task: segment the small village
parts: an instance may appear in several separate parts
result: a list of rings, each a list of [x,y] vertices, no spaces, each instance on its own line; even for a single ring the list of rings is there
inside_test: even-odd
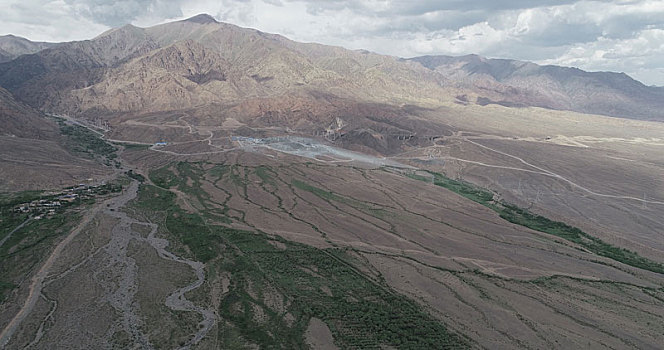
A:
[[[19,204],[14,209],[14,213],[24,213],[33,214],[32,219],[37,220],[55,215],[58,210],[76,203],[93,199],[97,197],[105,195],[112,192],[119,192],[122,186],[115,184],[107,184],[103,183],[99,185],[92,185],[80,184],[76,186],[68,187],[61,191],[55,192],[45,193],[42,198]]]

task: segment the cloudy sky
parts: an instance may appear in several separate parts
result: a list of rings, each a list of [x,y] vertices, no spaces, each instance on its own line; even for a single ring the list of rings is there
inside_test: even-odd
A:
[[[623,0],[601,1],[546,0],[35,0],[0,0],[0,34],[16,34],[33,40],[58,41],[89,39],[110,28],[128,23],[140,26],[148,26],[201,13],[207,13],[222,21],[284,35],[294,40],[337,45],[353,49],[367,49],[375,52],[405,57],[435,54],[460,55],[474,53],[490,57],[529,60],[539,63],[573,66],[588,70],[605,70],[625,72],[649,85],[664,85],[664,0]]]

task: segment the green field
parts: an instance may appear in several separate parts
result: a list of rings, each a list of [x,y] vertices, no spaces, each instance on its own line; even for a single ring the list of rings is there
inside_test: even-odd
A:
[[[117,148],[100,138],[99,135],[91,131],[84,127],[77,125],[69,125],[59,120],[60,131],[66,138],[65,146],[73,153],[90,157],[100,156],[109,159],[113,159],[117,157],[116,152]]]

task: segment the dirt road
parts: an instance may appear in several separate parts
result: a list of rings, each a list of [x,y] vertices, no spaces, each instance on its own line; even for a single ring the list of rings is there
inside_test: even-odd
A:
[[[97,204],[84,215],[81,221],[56,247],[32,279],[27,298],[23,306],[0,334],[0,348],[4,348],[11,338],[11,337],[21,323],[31,312],[40,296],[44,284],[44,280],[47,276],[49,271],[53,264],[59,257],[63,249],[86,227],[107,203],[112,203],[121,201],[130,193],[124,193],[122,195]]]
[[[578,184],[562,176],[553,172],[532,164],[519,157],[503,152],[468,139],[464,140],[468,142],[485,149],[511,158],[516,160],[527,166],[531,167],[538,170],[544,175],[556,178],[592,195],[599,197],[617,199],[622,199],[631,200],[643,203],[664,205],[664,202],[643,199],[632,196],[615,195],[599,193]],[[502,167],[507,169],[509,167]]]
[[[146,242],[156,250],[160,258],[170,260],[190,266],[197,278],[194,282],[172,292],[164,302],[167,307],[175,311],[189,311],[201,314],[202,319],[196,332],[180,349],[187,349],[201,341],[217,321],[213,310],[197,306],[185,298],[185,294],[200,287],[205,281],[205,264],[180,257],[166,250],[170,242],[155,236],[159,226],[153,223],[141,221],[131,217],[121,210],[126,204],[138,195],[139,182],[135,180],[120,195],[97,204],[86,213],[81,221],[56,247],[33,278],[26,301],[18,312],[0,335],[0,348],[4,348],[22,323],[33,310],[45,287],[73,272],[90,260],[94,255],[103,250],[108,257],[101,269],[119,269],[120,278],[114,284],[106,285],[100,281],[101,287],[107,291],[102,298],[120,313],[122,327],[133,339],[134,345],[144,349],[154,348],[141,328],[142,320],[135,307],[135,294],[138,288],[138,266],[128,253],[129,241],[136,240]],[[119,219],[112,229],[110,242],[81,262],[56,276],[49,276],[49,272],[60,256],[65,247],[73,241],[92,221],[100,213]],[[145,238],[131,228],[134,224],[150,227],[150,234]],[[33,341],[34,345],[44,337],[43,328],[41,325]],[[55,311],[57,302],[42,323],[42,326]]]

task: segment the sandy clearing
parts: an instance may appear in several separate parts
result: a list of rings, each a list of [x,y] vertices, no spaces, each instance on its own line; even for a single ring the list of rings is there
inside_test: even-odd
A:
[[[310,345],[312,349],[317,350],[336,350],[340,349],[334,344],[334,339],[332,334],[330,330],[326,324],[322,320],[315,318],[311,318],[305,334],[306,342]]]

